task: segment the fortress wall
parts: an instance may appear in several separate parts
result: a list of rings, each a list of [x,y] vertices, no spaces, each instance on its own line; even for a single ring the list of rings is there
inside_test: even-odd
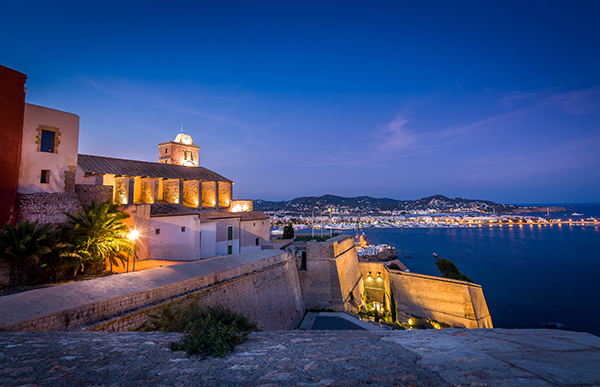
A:
[[[225,306],[244,314],[265,330],[289,329],[295,327],[302,319],[304,311],[295,260],[291,255],[280,251],[269,251],[265,250],[131,273],[63,285],[7,296],[0,298],[0,331],[38,331],[79,330],[92,324],[98,324],[91,329],[120,331],[137,326],[148,318],[141,308],[152,308],[165,301],[191,299],[198,294],[201,304]],[[21,308],[24,303],[29,308]]]
[[[390,284],[394,291],[399,311],[412,315],[431,319],[449,324],[455,327],[472,328],[493,328],[492,323],[483,292],[480,285],[444,278],[398,271],[390,271]]]
[[[307,264],[306,271],[300,271],[300,277],[305,304],[307,309],[322,309],[338,311],[356,311],[361,302],[363,289],[357,255],[352,237],[342,235],[331,239],[325,242],[310,242],[306,243],[307,255]]]
[[[391,304],[390,299],[391,293],[389,273],[382,263],[376,262],[359,262],[360,272],[361,270],[365,290],[369,295],[367,302],[379,302],[388,310],[390,310]]]

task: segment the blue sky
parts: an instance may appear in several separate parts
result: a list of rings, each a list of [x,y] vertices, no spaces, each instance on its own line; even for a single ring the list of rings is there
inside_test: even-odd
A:
[[[434,194],[485,199],[509,203],[600,202],[600,3],[596,1],[447,2],[415,1],[287,1],[283,2],[29,1],[4,1],[0,18],[0,63],[28,74],[27,102],[76,113],[80,116],[80,153],[157,161],[157,143],[174,139],[182,123],[200,149],[201,164],[235,181],[234,195],[239,198],[285,200],[300,196],[329,194],[414,199]]]

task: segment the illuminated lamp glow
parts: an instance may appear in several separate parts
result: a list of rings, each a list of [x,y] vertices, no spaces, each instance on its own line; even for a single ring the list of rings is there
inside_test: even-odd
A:
[[[131,240],[133,241],[139,237],[139,231],[135,230],[131,230],[127,237]]]

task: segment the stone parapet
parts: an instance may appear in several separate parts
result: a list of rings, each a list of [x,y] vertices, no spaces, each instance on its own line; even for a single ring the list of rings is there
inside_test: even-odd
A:
[[[105,330],[124,330],[142,322],[140,308],[148,308],[165,301],[198,294],[201,303],[228,307],[246,315],[266,330],[289,329],[299,324],[304,312],[295,261],[289,254],[279,251],[257,251],[138,272],[118,275],[87,281],[73,283],[7,296],[0,298],[0,331],[38,331],[75,330],[107,320],[113,320],[114,324],[104,324]],[[138,314],[129,320],[121,317]]]
[[[390,286],[394,289],[395,297],[399,310],[407,314],[431,319],[449,324],[455,327],[470,328],[492,328],[493,324],[481,286],[473,283],[420,274],[389,270]]]

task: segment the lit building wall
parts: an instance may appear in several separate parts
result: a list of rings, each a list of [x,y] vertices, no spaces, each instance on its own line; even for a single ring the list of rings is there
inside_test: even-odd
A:
[[[163,180],[163,199],[165,202],[179,204],[180,200],[180,180],[178,179]]]
[[[211,208],[215,208],[216,206],[217,183],[213,181],[214,182],[207,182],[203,181],[201,189],[202,197],[202,207]]]
[[[230,211],[233,212],[240,212],[253,211],[253,200],[245,200],[235,199],[231,201]]]
[[[232,190],[232,183],[222,182],[218,182],[218,203],[219,207],[224,209],[229,208],[231,204]]]
[[[141,203],[152,204],[155,202],[156,194],[157,179],[153,178],[141,178]]]
[[[115,187],[114,202],[117,204],[128,204],[129,190],[129,178],[125,177],[115,177]]]
[[[183,186],[184,193],[183,194],[183,204],[189,207],[197,208],[200,204],[200,180],[190,180],[188,181],[184,181]]]

